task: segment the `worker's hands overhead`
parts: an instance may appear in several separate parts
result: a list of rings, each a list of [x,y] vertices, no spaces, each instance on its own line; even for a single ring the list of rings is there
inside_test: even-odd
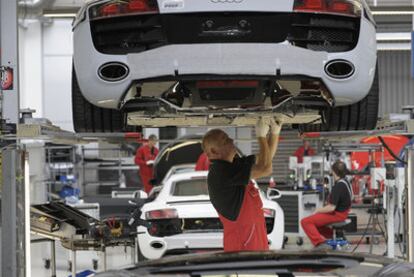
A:
[[[272,116],[269,121],[270,127],[270,131],[272,135],[279,135],[283,124],[281,120],[279,119],[275,120]]]
[[[270,128],[269,123],[269,121],[266,117],[265,119],[261,117],[260,117],[256,124],[255,131],[256,129],[256,137],[266,137],[268,133]]]

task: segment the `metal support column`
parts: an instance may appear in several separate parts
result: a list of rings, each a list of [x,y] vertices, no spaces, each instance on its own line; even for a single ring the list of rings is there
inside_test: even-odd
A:
[[[107,269],[107,255],[106,248],[104,245],[103,250],[103,260],[104,258],[103,263],[103,270],[106,271]]]
[[[1,268],[2,276],[15,276],[19,277],[28,276],[27,272],[31,269],[26,267],[26,220],[25,215],[26,211],[26,207],[24,175],[24,168],[25,160],[24,151],[15,149],[7,149],[2,152],[2,170],[3,174],[2,203],[2,231],[1,238],[2,264]]]
[[[51,275],[52,277],[56,277],[56,253],[55,240],[51,240]]]
[[[393,179],[393,185],[386,187],[387,207],[387,257],[392,258],[396,257],[395,256],[395,244],[394,235],[395,235],[394,228],[395,230],[394,222],[394,218],[395,200],[397,196],[397,191],[395,186],[395,182]]]
[[[1,108],[0,114],[2,118],[6,120],[9,123],[17,124],[19,117],[19,94],[18,88],[19,84],[18,80],[18,35],[17,12],[17,1],[13,0],[0,0],[0,81],[1,79],[0,86]]]
[[[72,250],[72,255],[71,260],[72,258],[71,263],[71,267],[72,277],[76,276],[76,269],[77,265],[76,256],[76,250]]]
[[[406,175],[407,191],[408,191],[407,195],[406,208],[406,225],[408,229],[407,231],[408,235],[407,245],[408,261],[410,262],[414,262],[414,204],[414,146],[407,147],[407,155],[408,161]]]

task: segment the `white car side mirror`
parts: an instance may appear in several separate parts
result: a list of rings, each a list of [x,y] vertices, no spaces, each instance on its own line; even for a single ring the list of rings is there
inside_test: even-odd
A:
[[[271,200],[278,199],[282,196],[280,191],[278,189],[272,188],[268,188],[266,192],[266,194],[267,198]]]

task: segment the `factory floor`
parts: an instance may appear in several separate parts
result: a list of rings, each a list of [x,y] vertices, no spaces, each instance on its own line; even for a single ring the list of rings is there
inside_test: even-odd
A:
[[[50,252],[48,243],[40,243],[32,245],[31,255],[32,271],[32,276],[51,276],[51,270],[44,267],[44,259],[50,257]],[[129,249],[126,254],[123,247],[118,247],[116,248],[108,249],[107,258],[107,263],[108,269],[118,269],[127,266],[131,264],[131,257]],[[86,252],[77,252],[77,271],[78,273],[85,270],[93,270],[92,261],[94,259],[98,259],[98,271],[102,270],[102,265],[100,257],[95,252]],[[67,277],[71,275],[71,273],[68,268],[68,260],[70,259],[69,252],[57,245],[56,249],[57,277]],[[385,251],[385,242],[380,240],[380,244],[373,244],[373,253],[379,255],[383,255]],[[310,244],[305,244],[299,247],[295,244],[286,244],[286,250],[310,249],[312,248]],[[361,253],[369,253],[370,245],[364,243],[359,246],[356,252]],[[398,244],[395,244],[395,251],[396,257],[401,256]],[[349,251],[353,249],[354,245],[351,246]]]
[[[45,268],[45,260],[50,259],[51,247],[50,242],[35,243],[31,245],[31,252],[32,276],[51,276],[51,270]],[[118,269],[132,265],[132,257],[131,248],[119,247],[107,248],[107,269]],[[90,270],[94,271],[93,266],[93,260],[98,260],[98,267],[97,271],[103,271],[103,253],[92,251],[81,251],[77,253],[77,273],[86,270]],[[365,209],[353,209],[353,212],[357,214],[358,222],[358,234],[346,234],[347,238],[352,244],[345,251],[349,252],[353,250],[360,239],[362,234],[365,230],[370,216]],[[71,258],[71,252],[61,247],[59,243],[56,243],[56,255],[57,277],[66,277],[71,275],[69,268],[69,262]],[[380,228],[377,228],[376,235],[372,245],[372,254],[384,255],[386,248],[386,242],[382,235],[378,232]],[[286,250],[311,249],[312,247],[306,237],[303,244],[299,247],[296,243],[297,236],[289,236],[289,240],[285,246]],[[363,253],[370,253],[371,241],[364,238],[358,247],[354,252]],[[400,245],[396,242],[395,247],[395,257],[402,257],[400,249]],[[384,228],[383,216],[378,216],[379,224]],[[371,233],[371,228],[367,228],[367,233],[369,237]]]
[[[32,276],[51,276],[51,270],[45,268],[45,259],[50,257],[50,243],[43,243],[33,244],[31,250]],[[132,262],[130,249],[125,250],[123,247],[116,247],[107,250],[107,269],[119,269],[131,265]],[[92,251],[83,251],[77,253],[77,271],[78,273],[85,270],[93,270],[93,261],[94,259],[98,260],[98,271],[103,270],[103,263],[102,265],[103,256]],[[57,277],[66,277],[71,275],[69,269],[68,262],[70,259],[70,252],[56,244],[56,255]],[[384,255],[386,245],[384,240],[381,238],[378,244],[373,244],[373,254]],[[305,245],[298,246],[294,243],[288,243],[285,248],[287,250],[310,249],[313,247],[305,241]],[[360,244],[356,251],[358,253],[369,253],[370,249],[370,244],[366,244],[364,239],[362,244]],[[398,244],[395,244],[395,257],[401,257],[401,252]],[[354,250],[355,245],[353,243],[346,252]],[[354,241],[354,237],[350,236],[351,241]]]

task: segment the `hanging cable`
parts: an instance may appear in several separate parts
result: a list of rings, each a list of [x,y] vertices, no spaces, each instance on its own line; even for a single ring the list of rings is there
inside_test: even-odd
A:
[[[390,148],[385,142],[383,138],[380,136],[376,137],[379,139],[382,144],[388,151],[394,159],[405,165],[407,165],[407,163],[399,158]]]

